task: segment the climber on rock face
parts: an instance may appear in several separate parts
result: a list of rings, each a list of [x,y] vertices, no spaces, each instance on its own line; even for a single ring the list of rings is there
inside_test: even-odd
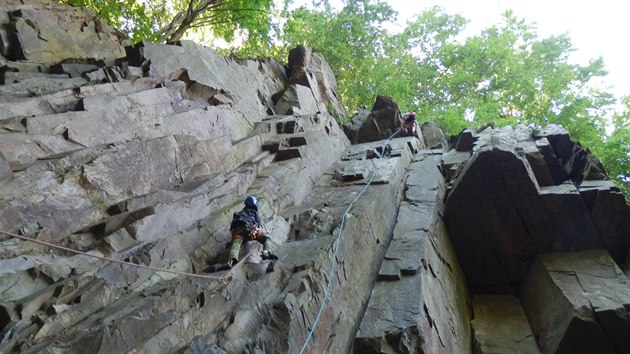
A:
[[[255,240],[263,244],[262,259],[278,259],[278,257],[270,253],[271,239],[263,234],[260,218],[258,211],[258,199],[254,196],[248,196],[245,200],[243,209],[234,213],[230,228],[232,235],[232,245],[229,254],[229,260],[227,266],[230,268],[237,263],[239,254],[243,241],[250,241]]]
[[[412,136],[416,136],[417,138],[416,127],[416,113],[414,112],[410,112],[402,116],[402,120],[401,135],[407,137]]]

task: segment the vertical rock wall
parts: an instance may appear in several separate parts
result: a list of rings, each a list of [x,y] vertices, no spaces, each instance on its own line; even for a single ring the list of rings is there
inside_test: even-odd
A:
[[[349,140],[334,119],[344,114],[331,70],[320,55],[300,46],[291,53],[288,76],[282,64],[269,60],[230,60],[188,41],[174,47],[143,42],[130,47],[90,12],[45,1],[0,1],[0,230],[88,253],[79,255],[7,236],[0,237],[0,352],[49,353],[244,353],[464,353],[525,352],[529,353],[628,352],[628,279],[619,269],[626,260],[630,238],[630,209],[597,160],[556,125],[537,131],[524,127],[463,131],[449,150],[449,140],[436,123],[422,123],[420,138],[390,138],[399,125],[397,103],[390,97],[379,97],[372,110],[354,118]],[[254,241],[243,246],[240,264],[229,272],[217,270],[227,261],[230,217],[249,193],[259,196],[261,214],[279,261],[261,260],[261,245]],[[128,263],[108,262],[90,255]]]
[[[533,330],[543,353],[630,353],[630,315],[627,310],[630,305],[630,282],[605,250],[597,250],[572,253],[542,255],[533,265],[522,292],[521,298]]]
[[[369,150],[378,148],[377,143],[354,146],[320,179],[310,198],[304,201],[294,215],[298,224],[303,227],[293,229],[293,235],[296,239],[279,252],[284,266],[294,270],[279,302],[270,314],[271,321],[262,327],[260,336],[264,335],[265,348],[271,352],[299,352],[303,348],[308,352],[348,352],[370,294],[374,280],[374,275],[387,247],[402,194],[404,172],[411,159],[412,150],[406,141],[389,142],[392,149],[390,157],[367,159]],[[366,189],[366,183],[371,180],[371,184]]]
[[[510,352],[547,353],[625,353],[630,346],[623,334],[630,323],[627,313],[628,280],[618,267],[626,261],[630,239],[630,211],[617,187],[608,180],[600,163],[576,142],[572,141],[565,130],[557,126],[549,126],[537,132],[521,126],[513,128],[489,129],[480,132],[464,131],[459,137],[456,150],[449,151],[443,158],[444,171],[453,181],[446,203],[445,216],[447,226],[475,300],[473,304],[475,348],[478,353]],[[532,345],[532,335],[537,345]]]
[[[407,172],[405,198],[400,207],[392,240],[378,274],[378,281],[373,290],[368,307],[355,341],[354,353],[471,353],[470,304],[466,282],[442,219],[445,184],[439,169],[439,154],[424,149],[414,160]]]

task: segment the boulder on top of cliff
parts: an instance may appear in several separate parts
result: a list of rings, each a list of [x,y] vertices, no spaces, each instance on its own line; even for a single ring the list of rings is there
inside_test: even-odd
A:
[[[546,186],[541,185],[538,178],[543,172],[535,173],[530,156],[535,153],[550,154],[549,145],[532,144],[533,134],[525,133],[522,128],[505,127],[500,129],[487,129],[479,133],[471,155],[454,181],[445,207],[445,219],[460,260],[474,293],[515,293],[520,288],[533,259],[540,253],[577,251],[595,249],[607,249],[617,262],[624,262],[630,243],[630,209],[623,201],[623,197],[610,181],[591,180],[583,181],[578,188],[571,178],[558,185],[553,184],[553,178],[546,179]],[[553,149],[555,156],[564,156],[555,164],[566,165],[576,157],[565,152],[582,153],[581,149],[568,149],[572,144],[567,134],[555,132],[552,136],[544,136],[562,150]],[[547,169],[546,158],[537,156],[535,169]]]
[[[300,85],[310,88],[316,101],[320,106],[319,111],[329,113],[337,119],[343,118],[347,113],[341,102],[341,99],[338,93],[337,81],[332,70],[322,54],[317,52],[313,52],[310,48],[299,45],[289,51],[287,73],[288,80],[287,85],[287,89],[294,85]],[[279,114],[285,114],[280,112],[275,112]]]
[[[420,129],[426,146],[429,149],[440,149],[447,150],[449,147],[448,138],[443,129],[440,125],[434,122],[426,122],[421,125]]]
[[[352,144],[364,143],[386,139],[391,136],[401,127],[401,123],[400,119],[401,115],[399,107],[392,97],[378,95],[371,110],[366,116],[366,110],[362,110],[356,113],[349,123],[343,125],[344,131],[350,140]]]

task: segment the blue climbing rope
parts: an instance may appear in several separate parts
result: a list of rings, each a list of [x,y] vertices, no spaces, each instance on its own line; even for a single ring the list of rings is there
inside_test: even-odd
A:
[[[303,354],[307,346],[310,341],[317,326],[325,305],[330,294],[334,272],[336,268],[336,260],[339,243],[342,237],[345,224],[346,217],[352,207],[365,192],[372,182],[376,174],[376,169],[363,189],[351,202],[350,204],[344,212],[342,216],[338,235],[333,246],[333,250],[332,265],[328,275],[328,281],[320,307],[312,327],[307,338],[304,343],[299,354]],[[385,140],[385,141],[381,147],[381,151],[378,158],[382,158],[388,141],[390,141],[393,137],[399,133],[402,127]]]

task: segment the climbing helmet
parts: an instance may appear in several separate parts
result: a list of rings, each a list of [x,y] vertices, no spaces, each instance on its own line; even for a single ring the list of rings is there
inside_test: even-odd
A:
[[[246,198],[244,202],[245,206],[249,208],[253,208],[257,210],[258,210],[258,200],[255,196],[251,195],[247,197]]]

